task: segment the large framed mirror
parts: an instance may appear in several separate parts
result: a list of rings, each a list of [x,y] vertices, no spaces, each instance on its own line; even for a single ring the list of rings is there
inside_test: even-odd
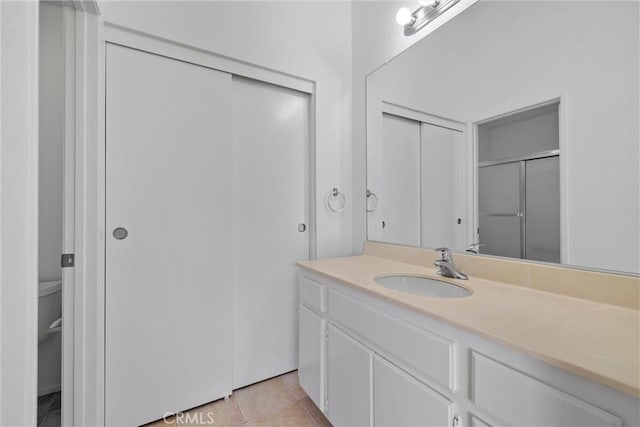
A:
[[[481,0],[367,76],[367,240],[433,248],[443,246],[459,251],[633,273],[640,272],[640,3],[624,1],[497,1]]]

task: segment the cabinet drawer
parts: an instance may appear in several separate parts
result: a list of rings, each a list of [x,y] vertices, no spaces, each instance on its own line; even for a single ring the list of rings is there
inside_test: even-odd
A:
[[[472,399],[475,403],[509,424],[517,425],[538,426],[622,426],[622,420],[615,416],[552,387],[528,375],[478,353],[472,351]]]
[[[431,332],[421,329],[377,311],[373,310],[362,304],[331,289],[328,294],[328,301],[329,315],[334,319],[373,343],[380,347],[389,358],[404,366],[418,377],[427,382],[435,381],[449,389],[453,389],[453,342]]]
[[[324,285],[308,277],[301,275],[299,278],[299,295],[301,303],[322,313],[325,311],[324,296]]]

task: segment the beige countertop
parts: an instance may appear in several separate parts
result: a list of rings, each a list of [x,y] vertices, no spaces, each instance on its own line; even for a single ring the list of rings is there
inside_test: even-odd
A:
[[[368,255],[299,262],[298,265],[344,284],[380,297],[454,326],[501,343],[553,365],[636,397],[640,397],[640,318],[638,310],[567,296],[475,277],[466,280],[444,279],[436,274],[436,269]],[[463,298],[435,298],[411,295],[385,288],[375,282],[374,277],[387,274],[413,274],[449,281],[472,291],[473,295]]]

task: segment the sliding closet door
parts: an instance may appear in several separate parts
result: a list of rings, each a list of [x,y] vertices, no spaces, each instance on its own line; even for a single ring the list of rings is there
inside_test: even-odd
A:
[[[447,247],[454,250],[464,250],[462,234],[463,226],[456,221],[462,217],[462,165],[464,136],[463,132],[427,123],[421,123],[421,216],[422,246],[428,248]]]
[[[229,395],[231,391],[232,303],[231,230],[231,76],[179,61],[109,44],[107,48],[106,93],[106,389],[106,424],[133,426],[159,419],[167,412],[183,410]]]
[[[420,152],[421,122],[389,114],[383,114],[383,138],[381,150],[381,175],[382,185],[377,195],[379,199],[379,209],[381,213],[381,220],[379,224],[373,224],[381,227],[379,234],[383,242],[420,246],[421,240],[420,195]]]
[[[295,262],[309,258],[308,200],[309,95],[281,87],[233,76],[233,177],[224,183],[233,188],[234,321],[234,348],[233,384],[235,389],[297,368],[297,292]]]

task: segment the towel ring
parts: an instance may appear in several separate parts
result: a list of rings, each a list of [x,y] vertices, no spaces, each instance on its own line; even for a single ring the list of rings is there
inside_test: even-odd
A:
[[[366,191],[367,205],[367,212],[373,212],[377,209],[378,205],[378,199],[375,193],[367,189]],[[369,202],[370,200],[374,203],[371,206]]]
[[[327,208],[332,212],[337,213],[341,213],[345,208],[346,202],[346,198],[342,192],[340,192],[338,188],[333,188],[327,195],[325,199],[325,203]]]

